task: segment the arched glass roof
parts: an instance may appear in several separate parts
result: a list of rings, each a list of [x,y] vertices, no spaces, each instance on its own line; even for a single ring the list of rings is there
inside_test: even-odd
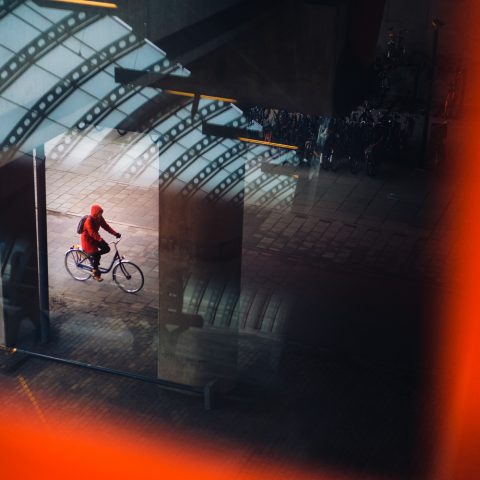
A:
[[[42,7],[30,1],[0,1],[0,125],[1,163],[7,162],[19,153],[30,153],[37,145],[45,144],[47,156],[54,165],[80,170],[100,151],[109,150],[108,161],[98,166],[102,174],[108,178],[145,187],[154,186],[176,192],[186,197],[197,196],[213,201],[245,202],[269,206],[286,205],[293,196],[296,178],[262,173],[261,162],[267,160],[289,162],[294,154],[282,150],[204,135],[200,127],[204,121],[245,129],[249,122],[239,109],[231,104],[215,100],[201,100],[196,117],[191,114],[192,100],[184,97],[175,98],[157,89],[146,87],[121,85],[115,82],[114,71],[116,67],[178,75],[190,75],[189,71],[169,59],[167,54],[147,40],[139,37],[121,20],[113,16]],[[128,131],[132,118],[137,120],[135,127],[139,132]]]

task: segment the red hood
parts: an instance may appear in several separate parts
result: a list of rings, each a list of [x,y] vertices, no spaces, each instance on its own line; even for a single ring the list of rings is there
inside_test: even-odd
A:
[[[94,216],[98,214],[102,214],[103,212],[103,210],[101,206],[97,204],[93,204],[91,207],[91,215]]]

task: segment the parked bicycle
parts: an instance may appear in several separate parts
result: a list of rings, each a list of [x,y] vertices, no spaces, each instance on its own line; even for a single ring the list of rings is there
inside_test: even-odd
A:
[[[142,271],[137,265],[121,256],[116,245],[120,242],[120,240],[109,243],[114,245],[115,250],[115,254],[108,268],[99,268],[100,273],[105,274],[112,271],[112,278],[116,285],[124,291],[128,293],[135,293],[141,290],[144,284],[144,276]],[[73,245],[65,254],[65,267],[68,273],[76,280],[81,281],[85,281],[92,277],[92,270],[91,257],[81,249],[80,245]]]

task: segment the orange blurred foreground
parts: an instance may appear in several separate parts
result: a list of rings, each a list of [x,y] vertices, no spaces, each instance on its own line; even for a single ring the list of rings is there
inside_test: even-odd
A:
[[[432,480],[480,480],[480,31],[478,27],[480,20],[480,1],[474,0],[456,3],[451,8],[463,9],[461,13],[464,19],[458,32],[465,34],[464,44],[457,47],[466,60],[467,88],[464,117],[457,126],[455,138],[456,150],[451,162],[456,168],[455,177],[456,193],[455,206],[451,220],[451,225],[455,233],[448,240],[455,248],[446,273],[453,288],[449,296],[445,299],[442,337],[439,356],[441,379],[439,392],[440,408],[440,438],[436,439],[439,450],[438,457],[432,476]]]
[[[64,480],[89,479],[147,479],[152,478],[166,480],[226,480],[230,479],[259,480],[327,480],[372,479],[377,477],[351,475],[308,469],[282,462],[274,462],[259,457],[255,459],[249,451],[201,441],[197,439],[173,438],[172,434],[162,434],[161,430],[156,437],[136,436],[135,431],[113,427],[113,419],[97,427],[92,417],[82,415],[82,420],[87,420],[86,426],[80,428],[59,418],[53,419],[47,415],[48,424],[41,422],[31,409],[28,413],[24,410],[4,410],[0,414],[1,427],[0,444],[0,470],[3,478]],[[40,403],[47,404],[43,398]]]

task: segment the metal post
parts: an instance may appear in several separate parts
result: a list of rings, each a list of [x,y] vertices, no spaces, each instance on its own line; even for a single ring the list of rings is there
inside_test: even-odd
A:
[[[39,300],[40,343],[46,343],[49,338],[50,323],[49,312],[48,264],[47,231],[46,190],[45,155],[44,146],[42,145],[33,150],[33,156],[35,179],[35,186],[36,218],[37,242],[38,288]]]

